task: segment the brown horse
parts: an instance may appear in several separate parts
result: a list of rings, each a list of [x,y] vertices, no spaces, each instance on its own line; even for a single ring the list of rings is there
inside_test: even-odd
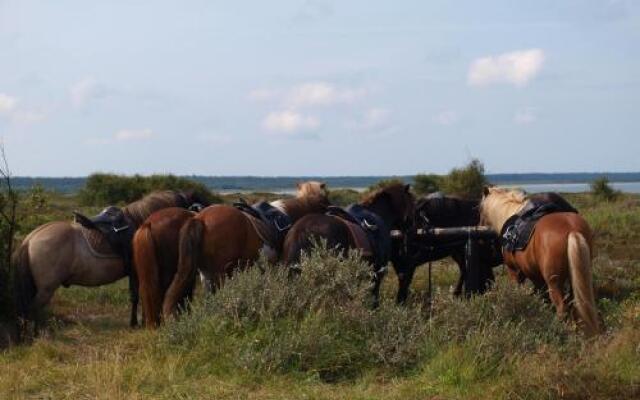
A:
[[[389,261],[395,262],[390,234],[391,230],[405,230],[413,225],[414,209],[414,197],[410,190],[410,186],[398,183],[386,186],[366,196],[362,202],[334,215],[318,214],[312,214],[303,218],[295,224],[287,234],[283,250],[283,260],[287,265],[292,266],[299,262],[301,255],[304,251],[310,251],[319,239],[324,239],[328,248],[337,248],[343,253],[350,249],[358,249],[362,251],[363,258],[372,265],[374,280],[372,291],[374,308],[378,303],[379,288],[386,271],[386,266]],[[371,240],[360,225],[368,226],[373,234]],[[362,216],[362,224],[356,223],[358,218],[348,221],[354,215]]]
[[[16,301],[21,317],[26,318],[32,317],[34,312],[48,304],[56,289],[61,286],[79,285],[84,286],[96,286],[109,284],[128,275],[122,258],[106,245],[102,234],[89,230],[74,222],[64,221],[56,221],[38,227],[27,236],[14,254],[13,261],[16,269],[17,297]],[[134,230],[153,212],[166,207],[181,206],[188,207],[191,202],[191,195],[180,192],[165,191],[152,193],[139,200],[128,205],[122,210],[130,225],[129,229]],[[137,324],[137,299],[131,311],[131,325]],[[96,251],[96,242],[100,247]]]
[[[280,252],[265,243],[248,215],[233,206],[223,205],[215,205],[206,208],[197,215],[186,220],[180,231],[179,238],[179,257],[175,276],[166,292],[162,307],[164,319],[174,314],[180,301],[192,286],[196,272],[199,270],[205,287],[208,291],[215,291],[231,273],[238,267],[246,266],[259,258],[261,254],[273,262],[277,261]],[[311,181],[299,184],[296,197],[276,201],[270,204],[287,214],[293,223],[306,214],[325,211],[329,203],[325,184]],[[153,309],[153,318],[157,317],[157,309]],[[157,319],[154,319],[149,325],[157,324]]]
[[[569,280],[573,297],[573,316],[579,321],[587,335],[593,335],[601,331],[599,318],[595,304],[591,267],[593,234],[587,223],[579,214],[571,212],[556,212],[541,217],[536,224],[530,240],[524,250],[509,251],[503,250],[504,261],[513,280],[521,282],[528,278],[540,290],[546,286],[549,297],[555,306],[559,317],[564,319],[568,305],[565,301],[565,285]],[[495,187],[486,187],[480,207],[483,222],[500,232],[508,219],[523,209],[529,201],[522,192]]]

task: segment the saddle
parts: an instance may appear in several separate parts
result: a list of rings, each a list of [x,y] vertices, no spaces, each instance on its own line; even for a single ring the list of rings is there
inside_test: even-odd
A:
[[[114,254],[124,259],[125,269],[127,273],[131,273],[131,243],[134,232],[134,228],[124,213],[120,208],[113,206],[109,206],[101,211],[98,215],[90,218],[76,211],[73,212],[75,222],[89,230],[100,234],[106,241]],[[89,244],[99,242],[95,237],[97,235],[85,235],[85,237],[94,237],[94,238]],[[102,253],[105,249],[100,249]]]
[[[292,221],[290,217],[279,209],[267,202],[260,202],[253,205],[248,205],[242,198],[239,202],[233,203],[233,206],[246,214],[262,240],[279,253],[282,247],[286,234],[292,225]]]
[[[576,209],[571,206],[553,202],[533,201],[529,201],[529,203],[519,212],[508,219],[502,228],[500,235],[500,239],[502,247],[505,251],[513,252],[525,249],[529,242],[535,229],[536,224],[540,218],[549,214],[560,212],[568,212],[577,213]]]
[[[353,204],[345,209],[334,206],[329,206],[326,215],[332,216],[343,220],[349,229],[355,244],[357,248],[361,250],[363,255],[372,258],[377,273],[383,273],[390,258],[391,250],[391,238],[390,231],[382,219],[376,214],[357,204]]]

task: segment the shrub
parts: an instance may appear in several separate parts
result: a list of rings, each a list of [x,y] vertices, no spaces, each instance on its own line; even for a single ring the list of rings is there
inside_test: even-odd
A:
[[[620,193],[612,188],[607,177],[602,177],[594,180],[590,185],[593,196],[597,199],[604,201],[612,201],[619,197]]]
[[[371,267],[363,262],[355,253],[342,257],[323,247],[302,258],[300,275],[293,277],[282,267],[270,268],[265,262],[236,274],[213,296],[194,306],[192,312],[164,328],[161,336],[164,341],[183,350],[187,348],[224,358],[236,367],[258,373],[273,371],[317,374],[320,378],[331,381],[353,377],[375,366],[382,366],[399,372],[410,367],[418,360],[426,338],[427,326],[421,313],[391,304],[384,304],[375,312],[368,307],[371,278]],[[233,340],[225,354],[219,354],[219,342]]]
[[[444,178],[441,176],[433,174],[417,174],[414,179],[415,180],[414,189],[418,195],[423,195],[440,191]]]
[[[357,203],[360,199],[360,194],[358,191],[351,189],[336,189],[329,192],[329,199],[332,204],[340,206],[345,206],[350,204]]]
[[[84,187],[79,194],[80,201],[85,205],[93,205],[102,206],[107,204],[130,203],[142,197],[149,192],[157,190],[188,190],[193,191],[213,202],[221,202],[219,196],[214,195],[201,183],[185,178],[172,175],[153,175],[146,177],[140,175],[128,176],[111,174],[95,173],[88,177]]]
[[[487,181],[484,175],[484,165],[477,159],[473,159],[466,167],[452,169],[448,175],[441,180],[440,187],[443,191],[449,194],[467,198],[480,198]]]

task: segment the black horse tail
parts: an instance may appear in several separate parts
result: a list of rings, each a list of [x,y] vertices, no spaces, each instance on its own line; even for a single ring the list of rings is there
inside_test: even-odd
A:
[[[28,242],[25,242],[15,251],[12,257],[12,263],[14,267],[14,275],[15,291],[14,289],[16,313],[18,317],[24,320],[31,319],[32,304],[37,292],[37,288],[31,271],[28,248]]]
[[[175,313],[178,304],[189,290],[189,285],[194,285],[194,278],[200,266],[204,228],[203,222],[197,218],[190,218],[183,226],[180,231],[179,246],[179,257],[176,273],[165,295],[163,306],[163,315],[165,320]]]

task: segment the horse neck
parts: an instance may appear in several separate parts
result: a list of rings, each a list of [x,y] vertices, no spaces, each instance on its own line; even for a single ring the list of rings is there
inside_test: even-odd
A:
[[[420,220],[420,211],[424,212],[432,225],[439,227],[450,227],[476,225],[479,223],[480,218],[478,206],[479,202],[472,200],[468,200],[446,197],[445,198],[432,200],[422,204],[417,213],[418,220]]]
[[[371,203],[366,205],[362,205],[362,207],[374,213],[380,217],[384,222],[389,229],[393,229],[392,228],[397,220],[397,218],[394,213],[394,211],[387,201],[375,201],[375,200]]]
[[[486,210],[484,213],[486,218],[486,222],[497,231],[501,231],[506,221],[511,217],[522,210],[529,201],[525,201],[521,203],[509,200],[498,199],[490,204],[484,206]]]
[[[271,204],[280,209],[290,217],[293,222],[310,213],[323,213],[326,209],[328,202],[323,196],[309,196],[307,197],[299,197],[281,200],[279,200]]]
[[[177,202],[172,203],[168,201],[160,200],[150,204],[143,209],[145,210],[135,209],[135,211],[131,205],[123,208],[123,212],[127,218],[135,227],[137,229],[146,219],[149,216],[153,213],[159,210],[170,207],[175,206]]]

